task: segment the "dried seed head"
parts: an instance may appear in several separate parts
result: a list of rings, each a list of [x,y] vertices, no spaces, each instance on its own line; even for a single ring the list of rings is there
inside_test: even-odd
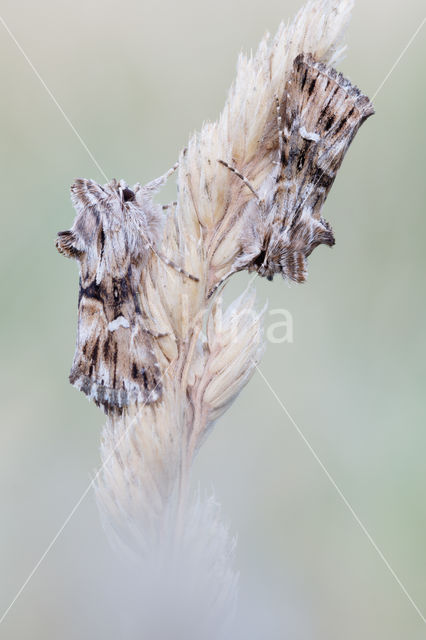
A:
[[[283,96],[297,55],[308,52],[328,66],[335,64],[344,50],[341,41],[352,6],[352,0],[310,0],[290,26],[281,25],[275,38],[265,37],[253,57],[240,56],[236,78],[223,112],[216,123],[205,125],[180,155],[178,173],[179,197],[177,206],[168,207],[160,251],[200,281],[183,277],[152,253],[141,278],[139,292],[142,312],[151,331],[164,335],[155,339],[153,349],[162,374],[163,401],[149,406],[130,407],[123,416],[110,418],[105,426],[101,453],[104,466],[98,485],[97,497],[103,513],[111,529],[131,547],[148,555],[153,547],[200,542],[207,557],[220,520],[204,516],[209,511],[203,500],[193,507],[187,497],[189,475],[194,456],[217,418],[223,413],[249,380],[261,355],[263,347],[261,314],[255,311],[254,292],[245,292],[224,312],[221,299],[213,297],[224,278],[237,267],[248,268],[257,248],[251,248],[244,240],[260,233],[259,203],[254,192],[262,199],[268,182],[277,172],[277,147],[285,142],[286,131],[271,137],[271,130],[279,131],[276,96]],[[298,243],[296,252],[288,251],[285,261],[290,277],[302,281],[306,273],[304,260],[318,240],[332,243],[331,231],[321,217],[314,217],[317,222],[316,235],[308,236],[293,229],[292,244]],[[225,594],[229,585],[235,583],[235,575],[227,555],[229,539],[224,535],[224,543],[215,548],[217,566],[221,567]],[[307,143],[316,144],[320,134],[301,122],[298,133]],[[249,178],[251,188],[217,161],[222,160]],[[284,124],[284,110],[279,116]]]

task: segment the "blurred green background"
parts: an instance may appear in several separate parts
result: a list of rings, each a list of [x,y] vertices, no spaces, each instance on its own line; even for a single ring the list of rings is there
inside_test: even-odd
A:
[[[321,247],[310,258],[310,278],[303,287],[257,279],[260,300],[268,299],[271,309],[287,308],[294,318],[294,342],[268,346],[261,369],[421,610],[426,613],[425,251],[425,78],[426,26],[415,40],[375,100],[377,114],[364,125],[349,152],[325,207],[325,216],[333,225],[338,244],[331,250]],[[76,331],[77,267],[54,251],[55,232],[70,227],[74,216],[68,188],[76,175],[104,180],[4,28],[0,24],[1,70],[1,297],[1,450],[0,609],[4,612],[85,489],[97,464],[102,414],[67,382]],[[240,614],[245,638],[315,640],[426,638],[426,627],[258,373],[217,427],[197,459],[194,480],[208,489],[213,486],[232,531],[239,534],[237,565],[241,572]],[[108,176],[125,177],[130,183],[152,179],[170,167],[191,133],[220,112],[233,77],[238,51],[254,49],[267,28],[274,33],[281,19],[290,19],[302,4],[297,0],[143,1],[2,1],[2,16]],[[91,492],[80,506],[1,625],[1,639],[145,638],[137,623],[138,598],[105,537]],[[358,0],[348,34],[349,51],[340,69],[372,96],[424,17],[425,0]],[[241,290],[249,277],[239,276],[230,284],[229,300]],[[163,192],[164,201],[174,196],[172,183]]]

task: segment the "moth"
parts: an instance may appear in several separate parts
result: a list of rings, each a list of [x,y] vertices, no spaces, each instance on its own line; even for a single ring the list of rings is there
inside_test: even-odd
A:
[[[241,242],[241,250],[232,267],[231,273],[245,268],[271,280],[278,273],[292,281],[303,282],[307,275],[307,258],[319,244],[332,246],[335,241],[331,227],[321,215],[322,208],[346,153],[360,126],[374,111],[371,101],[338,72],[317,61],[311,54],[301,54],[296,57],[282,99],[276,98],[276,129],[278,133],[278,155],[275,169],[256,192],[245,176],[223,160],[218,161],[241,179],[254,195],[247,205],[244,214],[246,218],[245,230]],[[228,277],[229,272],[214,289]]]
[[[69,380],[107,413],[120,412],[129,404],[140,403],[150,404],[160,399],[162,392],[161,375],[154,349],[154,339],[165,334],[155,334],[148,329],[142,313],[139,292],[142,272],[152,252],[180,273],[197,280],[159,252],[162,227],[161,207],[153,203],[153,197],[177,166],[176,164],[168,173],[142,187],[138,184],[131,189],[124,180],[113,180],[103,186],[89,179],[77,179],[71,187],[71,199],[76,211],[76,217],[72,229],[58,233],[56,243],[58,251],[65,256],[78,260],[80,269],[77,342]]]

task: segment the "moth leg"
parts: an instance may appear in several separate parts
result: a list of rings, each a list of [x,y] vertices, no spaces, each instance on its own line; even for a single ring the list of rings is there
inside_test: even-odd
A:
[[[167,209],[176,207],[178,203],[176,202],[178,201],[174,201],[170,203],[165,205],[162,205],[162,210],[167,210]]]
[[[239,177],[255,196],[259,205],[263,204],[258,194],[246,177],[244,176],[238,171],[233,167],[231,166],[226,162],[218,158],[218,162]]]
[[[172,261],[162,254],[157,251],[153,249],[154,252],[157,257],[161,260],[168,266],[172,268],[179,273],[180,273],[186,277],[196,282],[199,282],[199,278],[196,277],[186,271],[177,265]]]
[[[167,180],[177,169],[179,165],[179,164],[177,161],[168,171],[164,176],[165,179]]]
[[[160,338],[168,336],[171,333],[167,332],[155,332],[143,326],[142,331],[146,333],[154,338]]]
[[[223,276],[219,282],[215,284],[209,292],[206,299],[210,299],[214,294],[230,276],[239,271],[241,269],[232,269],[232,270],[228,272],[225,276]]]
[[[155,179],[143,186],[140,190],[145,193],[150,193],[154,194],[159,191],[162,186],[166,183],[168,178],[175,172],[179,165],[180,164],[176,163],[161,177]]]

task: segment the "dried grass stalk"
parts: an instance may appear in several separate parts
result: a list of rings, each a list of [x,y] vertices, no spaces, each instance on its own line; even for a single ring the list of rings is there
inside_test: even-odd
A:
[[[249,381],[263,350],[261,313],[255,312],[255,294],[250,290],[245,292],[224,312],[220,296],[212,304],[207,295],[230,270],[240,250],[239,241],[243,219],[240,213],[253,194],[216,161],[222,158],[250,177],[256,190],[273,171],[277,141],[269,133],[276,124],[274,96],[282,93],[295,57],[302,52],[311,52],[321,61],[334,66],[343,53],[342,38],[349,19],[353,0],[310,0],[289,26],[281,24],[275,37],[265,36],[253,57],[240,56],[235,81],[219,121],[205,125],[189,142],[187,148],[180,154],[178,180],[179,194],[177,207],[170,212],[165,226],[162,253],[173,258],[180,255],[182,267],[199,278],[198,284],[184,277],[153,257],[141,283],[145,315],[154,329],[168,334],[157,341],[157,354],[164,376],[163,401],[128,412],[121,418],[108,417],[103,433],[101,453],[103,472],[97,488],[98,502],[111,531],[137,553],[159,558],[168,549],[193,547],[193,557],[206,559],[217,608],[231,608],[236,577],[231,564],[233,545],[211,501],[188,502],[189,474],[194,457],[213,425]]]

